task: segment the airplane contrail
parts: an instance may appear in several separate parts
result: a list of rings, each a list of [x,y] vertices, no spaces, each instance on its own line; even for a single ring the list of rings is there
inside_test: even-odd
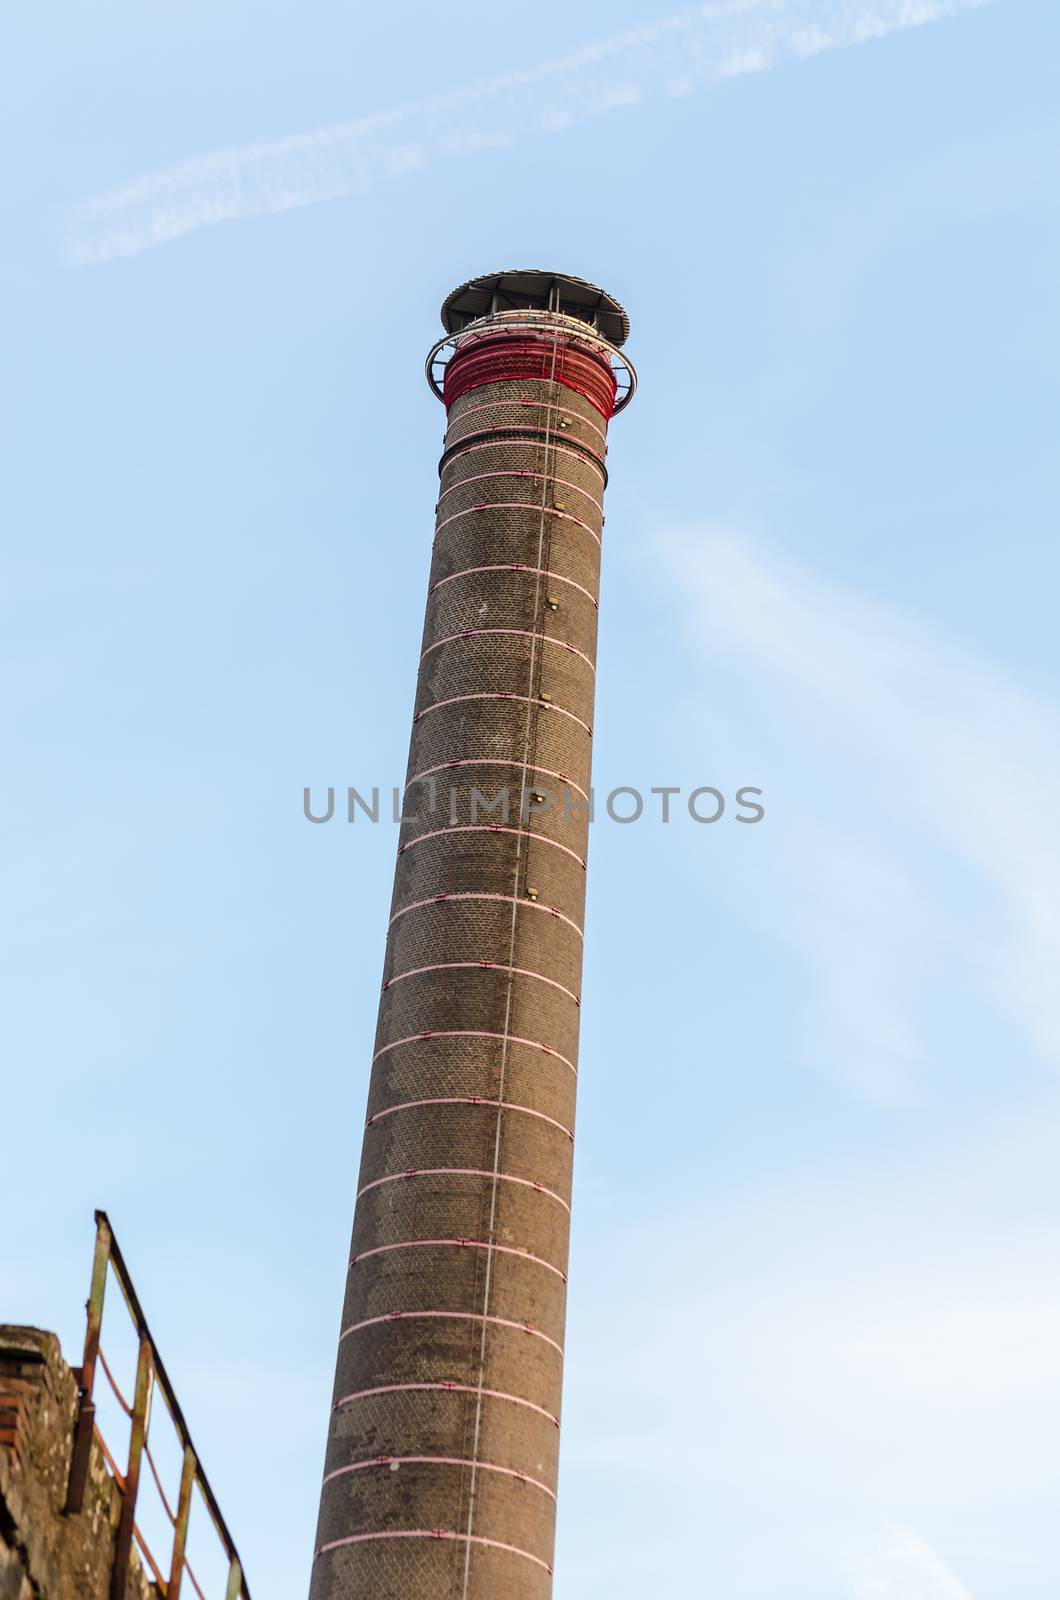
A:
[[[712,0],[589,43],[576,51],[392,109],[304,133],[219,151],[154,174],[88,202],[76,215],[71,251],[73,262],[83,265],[136,254],[210,224],[289,210],[363,192],[432,163],[504,148],[532,132],[558,135],[572,125],[655,98],[688,95],[728,78],[765,71],[784,62],[851,47],[981,8],[993,0]]]

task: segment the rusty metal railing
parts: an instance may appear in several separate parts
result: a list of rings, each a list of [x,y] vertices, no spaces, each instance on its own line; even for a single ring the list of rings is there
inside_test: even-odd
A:
[[[198,1488],[229,1563],[225,1600],[251,1600],[236,1547],[192,1442],[191,1435],[155,1343],[106,1212],[95,1211],[96,1237],[82,1367],[74,1372],[79,1385],[80,1403],[71,1463],[66,1512],[76,1515],[83,1507],[93,1443],[98,1443],[123,1496],[117,1533],[110,1600],[126,1600],[131,1551],[135,1541],[163,1600],[179,1600],[185,1575],[201,1600],[207,1600],[186,1556],[187,1537],[194,1492]],[[123,1395],[101,1349],[101,1333],[108,1268],[116,1277],[139,1343],[132,1403]],[[169,1503],[151,1452],[149,1438],[152,1398],[156,1390],[162,1395],[184,1454],[175,1510]],[[165,1513],[173,1530],[168,1576],[163,1572],[135,1520],[142,1465],[147,1460]],[[97,1365],[101,1368],[130,1424],[128,1459],[122,1471],[96,1425],[94,1390]]]

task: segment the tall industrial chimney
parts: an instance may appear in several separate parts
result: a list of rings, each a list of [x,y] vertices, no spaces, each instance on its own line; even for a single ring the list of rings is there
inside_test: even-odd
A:
[[[312,1577],[311,1600],[548,1600],[552,1585],[595,678],[595,659],[607,422],[632,396],[636,375],[619,350],[630,328],[619,303],[581,279],[527,270],[477,278],[453,292],[441,308],[445,335],[428,356],[427,376],[448,417],[401,831]]]

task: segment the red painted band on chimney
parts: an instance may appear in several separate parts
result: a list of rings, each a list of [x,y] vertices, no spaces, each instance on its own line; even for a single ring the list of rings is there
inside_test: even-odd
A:
[[[444,378],[444,399],[447,410],[461,397],[476,388],[499,382],[542,380],[558,383],[582,395],[607,421],[613,413],[618,384],[609,364],[603,358],[546,335],[516,337],[501,335],[473,340],[457,349],[446,367]]]

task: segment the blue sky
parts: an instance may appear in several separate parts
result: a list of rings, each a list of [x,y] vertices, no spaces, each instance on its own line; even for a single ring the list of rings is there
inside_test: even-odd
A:
[[[531,16],[462,7],[116,3],[10,14],[0,26],[6,161],[0,265],[4,487],[3,1031],[6,1189],[20,1219],[1,1244],[5,1315],[55,1328],[76,1360],[95,1204],[109,1208],[259,1600],[303,1593],[309,1564],[392,866],[393,830],[303,821],[302,788],[399,782],[404,770],[443,416],[420,376],[443,294],[467,276],[509,265],[552,265],[602,282],[629,306],[642,392],[613,427],[597,717],[597,784],[762,786],[768,814],[759,827],[598,823],[592,846],[556,1600],[721,1594],[744,1600],[1047,1600],[1060,1586],[1054,1453],[1060,1432],[1060,1000],[1060,720],[1056,609],[1060,15],[1042,0],[741,0],[682,13],[542,0]]]

